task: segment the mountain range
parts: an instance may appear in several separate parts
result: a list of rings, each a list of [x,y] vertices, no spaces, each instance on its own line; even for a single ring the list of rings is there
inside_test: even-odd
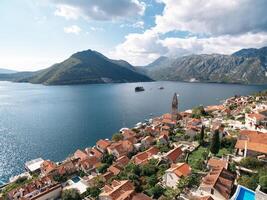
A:
[[[252,48],[248,49],[242,49],[230,55],[214,54],[207,54],[193,55],[178,57],[167,57],[163,56],[157,59],[148,65],[139,67],[135,67],[123,60],[113,60],[106,57],[97,51],[89,50],[75,53],[63,62],[55,64],[49,68],[34,72],[2,73],[0,69],[0,80],[6,80],[18,82],[26,82],[50,85],[83,84],[88,83],[112,83],[135,82],[142,82],[156,80],[181,81],[198,82],[242,83],[243,84],[267,84],[267,46],[259,49]]]
[[[16,71],[3,68],[0,68],[0,74],[9,74],[16,73]]]
[[[142,67],[145,74],[151,78],[155,80],[183,81],[214,82],[234,83],[251,84],[267,84],[267,46],[259,49],[243,49],[232,54],[233,55],[210,54],[192,55],[175,58],[161,57],[156,60],[152,63],[146,66]]]

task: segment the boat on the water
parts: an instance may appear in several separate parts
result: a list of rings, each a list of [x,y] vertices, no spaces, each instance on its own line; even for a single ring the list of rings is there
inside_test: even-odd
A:
[[[161,90],[165,88],[162,86],[161,87],[157,88]]]
[[[145,90],[142,86],[139,86],[135,87],[135,92],[140,92]]]

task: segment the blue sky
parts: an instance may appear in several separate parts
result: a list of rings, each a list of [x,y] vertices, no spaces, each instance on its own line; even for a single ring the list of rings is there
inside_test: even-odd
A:
[[[0,0],[0,22],[1,26],[0,37],[0,68],[8,68],[18,70],[36,70],[48,67],[67,58],[75,52],[87,49],[94,49],[112,58],[119,59],[124,59],[135,65],[144,65],[162,55],[173,56],[181,56],[190,54],[211,53],[220,53],[229,54],[241,48],[260,47],[267,45],[267,19],[266,15],[267,1],[261,0],[223,0],[214,1],[209,0],[108,0],[13,0]]]

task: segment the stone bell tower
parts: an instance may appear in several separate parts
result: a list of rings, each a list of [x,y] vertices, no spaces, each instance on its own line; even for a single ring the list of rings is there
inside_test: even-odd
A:
[[[173,97],[172,104],[172,117],[176,119],[177,118],[178,110],[178,100],[177,95],[175,92]]]
[[[172,110],[171,115],[172,113],[172,119],[174,120],[178,120],[182,119],[182,117],[179,113],[178,109],[179,105],[178,99],[177,95],[178,96],[175,92],[173,97],[172,104]]]

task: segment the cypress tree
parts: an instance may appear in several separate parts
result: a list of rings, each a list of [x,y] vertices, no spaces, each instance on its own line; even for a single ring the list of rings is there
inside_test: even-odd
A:
[[[211,141],[210,149],[211,153],[216,154],[219,152],[221,144],[220,145],[220,141],[219,130],[218,129],[214,131]]]
[[[204,136],[205,132],[204,134],[205,128],[205,127],[206,126],[202,125],[200,134],[199,141],[200,145],[203,145],[204,143]]]

